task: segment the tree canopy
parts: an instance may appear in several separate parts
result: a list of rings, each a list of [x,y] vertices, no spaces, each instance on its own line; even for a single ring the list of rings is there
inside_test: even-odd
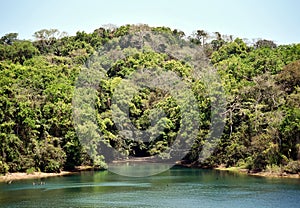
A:
[[[54,29],[45,29],[35,32],[33,41],[19,40],[17,33],[10,33],[0,38],[0,173],[23,171],[33,169],[48,172],[58,172],[64,169],[71,169],[78,165],[88,164],[97,167],[106,167],[109,158],[97,150],[98,135],[93,135],[94,140],[88,146],[80,141],[78,134],[85,135],[92,133],[93,124],[99,127],[103,143],[130,157],[146,157],[160,155],[164,160],[176,153],[169,150],[178,135],[193,135],[190,129],[180,129],[185,121],[187,126],[192,125],[192,121],[197,121],[199,128],[196,136],[183,137],[194,141],[183,160],[187,162],[207,167],[214,167],[222,164],[228,167],[237,166],[255,170],[261,170],[275,166],[279,166],[287,172],[296,173],[300,171],[300,112],[299,108],[300,98],[300,44],[276,45],[273,41],[261,39],[251,45],[242,39],[222,35],[218,32],[210,34],[201,28],[189,37],[179,30],[173,30],[167,27],[150,27],[146,25],[125,25],[120,27],[107,26],[96,29],[91,34],[79,30],[73,37]],[[211,119],[213,101],[205,88],[206,84],[195,77],[193,64],[189,64],[189,57],[177,58],[167,51],[166,45],[162,42],[156,44],[157,51],[145,47],[140,49],[138,40],[130,39],[136,44],[137,48],[126,48],[128,43],[119,41],[125,36],[132,37],[133,32],[149,38],[142,32],[146,28],[156,33],[171,35],[170,42],[175,42],[180,47],[190,44],[203,50],[206,58],[215,69],[220,79],[226,98],[224,117],[225,126],[219,142],[211,155],[203,161],[200,157],[213,121]],[[114,96],[115,91],[126,77],[143,68],[159,68],[174,73],[190,85],[200,112],[197,118],[190,113],[183,122],[181,112],[189,101],[185,98],[177,102],[173,95],[163,89],[153,89],[145,87],[132,92],[132,97],[123,105],[128,106],[131,126],[125,122],[122,128],[126,129],[134,127],[148,135],[149,141],[128,139],[120,134],[120,128],[112,116],[122,110],[122,105],[114,106],[114,99],[121,100],[133,89],[127,88],[119,94],[120,98]],[[94,123],[81,123],[76,131],[74,124],[74,92],[80,72],[88,65],[92,67],[108,67],[105,73],[105,79],[100,80],[96,89]],[[103,48],[109,46],[120,51],[127,56],[101,60],[102,66],[92,66],[90,61]],[[89,117],[88,110],[94,110],[87,105],[84,112]],[[81,91],[82,95],[90,96],[87,91]],[[160,132],[152,138],[152,132]],[[160,112],[164,112],[164,117],[160,117]]]

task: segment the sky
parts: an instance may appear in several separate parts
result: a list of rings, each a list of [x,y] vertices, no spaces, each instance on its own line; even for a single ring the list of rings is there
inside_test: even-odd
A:
[[[126,24],[136,24],[140,23],[147,24],[151,26],[165,26],[175,29],[179,29],[183,31],[188,35],[199,29],[203,29],[209,32],[218,32],[236,37],[246,38],[250,40],[260,38],[271,40],[278,44],[283,44],[300,43],[300,1],[296,0],[200,0],[90,0],[81,1],[77,0],[9,0],[0,0],[0,37],[11,32],[18,32],[20,39],[33,39],[33,35],[37,30],[54,28],[62,31],[66,31],[69,35],[73,35],[78,31],[94,32],[93,30],[107,24],[113,24],[119,26]]]

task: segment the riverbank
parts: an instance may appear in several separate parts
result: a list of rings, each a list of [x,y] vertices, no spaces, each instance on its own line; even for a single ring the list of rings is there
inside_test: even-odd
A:
[[[250,176],[266,177],[273,178],[296,178],[300,179],[300,174],[292,174],[284,172],[270,171],[265,171],[267,170],[255,172],[256,171],[250,171],[249,169],[245,169],[236,167],[232,167],[228,168],[222,166],[218,166],[220,167],[214,168],[216,170],[232,172],[249,175]]]
[[[39,179],[51,177],[56,177],[61,176],[70,175],[78,173],[82,171],[89,171],[94,170],[94,168],[90,166],[78,166],[72,171],[62,171],[59,173],[53,173],[35,172],[30,174],[26,173],[8,173],[4,175],[0,175],[0,182],[12,183],[14,181],[18,180],[35,179]],[[227,168],[223,166],[220,166],[212,169],[223,171],[224,171],[236,173],[243,174],[251,176],[267,177],[272,178],[295,178],[300,179],[300,174],[291,174],[283,172],[276,172],[268,171],[254,172],[247,169],[237,168],[239,167],[231,167]],[[199,166],[190,164],[186,164],[178,162],[175,166],[179,166],[191,168],[201,168],[206,169],[204,166],[204,168]]]
[[[175,164],[178,166],[186,167],[191,168],[213,169],[215,170],[224,171],[242,174],[252,176],[264,177],[275,178],[295,178],[300,179],[300,173],[296,174],[292,174],[280,171],[266,171],[268,170],[260,171],[252,171],[248,169],[236,167],[226,167],[222,165],[219,166],[214,168],[199,166],[201,165],[195,164],[186,163],[183,161],[179,161]]]
[[[75,174],[81,171],[86,171],[93,170],[93,167],[89,166],[78,166],[72,171],[62,171],[59,173],[53,173],[35,172],[29,174],[27,173],[19,173],[21,172],[13,173],[8,173],[4,175],[0,175],[0,182],[12,183],[14,181],[18,180],[35,179],[39,179],[51,177],[55,177],[69,175]]]

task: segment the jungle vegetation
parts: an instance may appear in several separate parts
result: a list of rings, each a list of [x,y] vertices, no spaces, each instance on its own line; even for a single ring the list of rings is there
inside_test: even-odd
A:
[[[123,59],[117,60],[106,73],[106,79],[99,83],[95,108],[98,126],[107,144],[129,156],[140,157],[147,157],[160,154],[165,158],[171,157],[172,152],[166,151],[174,141],[181,125],[180,106],[170,93],[157,89],[145,88],[136,93],[128,103],[131,122],[137,129],[146,130],[150,125],[151,109],[162,109],[167,116],[156,122],[162,125],[159,136],[149,142],[125,140],[118,133],[118,129],[112,118],[112,107],[111,102],[114,91],[121,80],[142,67],[160,67],[174,72],[184,80],[191,80],[191,87],[201,112],[198,119],[200,129],[191,148],[183,159],[186,163],[195,164],[202,167],[215,167],[222,164],[228,167],[241,167],[253,170],[263,170],[271,167],[279,167],[288,173],[300,173],[300,44],[278,45],[269,40],[259,39],[253,42],[227,35],[223,35],[219,32],[209,33],[200,29],[188,37],[182,31],[165,27],[156,27],[129,25],[118,27],[101,27],[90,33],[79,31],[73,37],[54,29],[45,29],[35,32],[33,40],[20,40],[17,33],[5,34],[0,40],[0,173],[34,170],[46,172],[58,172],[62,170],[70,170],[79,165],[92,165],[96,167],[105,167],[108,159],[103,156],[90,154],[88,148],[81,144],[74,126],[72,99],[76,82],[83,66],[89,58],[108,42],[130,34],[145,27],[158,33],[167,33],[203,49],[205,55],[220,77],[226,98],[225,125],[222,135],[212,155],[202,162],[198,158],[205,142],[205,135],[209,132],[211,109],[211,101],[201,81],[195,80],[191,71],[192,66],[167,54],[153,51],[131,51],[130,55]],[[82,132],[87,132],[90,127],[88,123],[81,125]]]

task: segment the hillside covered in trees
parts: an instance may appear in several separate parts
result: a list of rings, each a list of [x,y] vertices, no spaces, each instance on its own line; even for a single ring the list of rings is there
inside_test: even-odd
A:
[[[105,79],[99,82],[97,98],[95,106],[97,123],[107,145],[129,156],[144,157],[159,155],[164,158],[172,157],[173,152],[167,150],[173,144],[182,124],[180,111],[182,107],[171,94],[162,90],[146,88],[139,90],[127,104],[131,121],[137,129],[146,130],[151,126],[150,118],[152,109],[162,109],[166,116],[157,122],[161,126],[158,136],[146,142],[127,139],[123,138],[112,118],[112,101],[114,91],[124,78],[140,68],[159,68],[176,73],[180,77],[190,83],[199,108],[201,112],[197,118],[188,118],[199,122],[199,130],[193,139],[193,143],[183,160],[187,163],[205,167],[215,167],[220,165],[240,167],[255,170],[278,168],[290,173],[300,173],[300,44],[278,45],[271,41],[262,39],[250,44],[240,38],[222,35],[218,32],[210,34],[202,30],[198,30],[188,37],[181,31],[163,27],[150,27],[146,25],[126,25],[117,28],[113,27],[96,29],[93,33],[78,32],[73,37],[54,29],[36,31],[33,41],[19,40],[17,33],[10,33],[0,38],[0,173],[34,170],[46,172],[58,172],[63,169],[70,170],[79,165],[92,165],[96,167],[105,167],[109,159],[91,152],[91,148],[81,144],[75,127],[73,115],[74,109],[72,102],[75,86],[82,68],[93,55],[109,42],[117,42],[122,37],[143,30],[150,30],[155,33],[172,35],[176,39],[193,45],[202,49],[207,59],[219,75],[226,99],[224,118],[225,125],[220,139],[212,155],[203,161],[199,159],[201,151],[206,142],[205,135],[209,133],[211,122],[211,108],[212,102],[202,82],[193,76],[193,67],[185,60],[180,60],[165,53],[151,50],[130,50],[125,58],[116,60],[106,72]],[[82,123],[80,132],[88,132],[90,125]]]

